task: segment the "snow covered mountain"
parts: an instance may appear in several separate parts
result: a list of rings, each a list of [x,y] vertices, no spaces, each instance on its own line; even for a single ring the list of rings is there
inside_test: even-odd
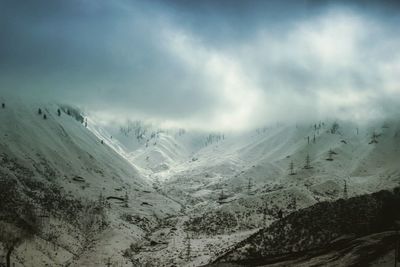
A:
[[[210,262],[233,244],[248,236],[256,229],[264,228],[281,217],[323,201],[332,201],[342,198],[372,193],[382,189],[392,189],[400,184],[400,168],[398,162],[400,150],[399,140],[400,132],[399,122],[393,121],[358,125],[350,122],[331,121],[297,125],[287,125],[279,124],[242,134],[222,134],[211,143],[209,137],[218,135],[205,133],[201,135],[184,132],[185,142],[181,141],[182,137],[172,132],[160,132],[157,140],[150,146],[144,142],[129,152],[131,162],[140,164],[161,191],[184,205],[186,216],[179,219],[177,224],[183,226],[183,230],[191,234],[193,253],[190,261],[193,267]],[[150,253],[137,251],[136,258],[140,261],[150,258],[154,260],[162,258],[167,262],[175,262],[173,248],[166,246]],[[218,244],[218,239],[227,240],[232,237],[233,243]],[[169,244],[177,240],[170,238],[160,238]],[[153,166],[167,166],[164,168],[152,168],[144,162],[151,162]],[[180,246],[185,246],[183,237],[179,237],[182,242]],[[200,144],[196,146],[187,145],[192,143]],[[290,168],[292,162],[293,166],[292,175]],[[210,245],[214,250],[207,249]]]
[[[125,266],[198,266],[213,263],[240,245],[251,241],[254,235],[277,224],[292,214],[304,212],[318,204],[394,188],[400,184],[400,123],[396,121],[377,122],[358,125],[350,122],[334,121],[315,122],[307,124],[287,125],[281,123],[243,133],[220,133],[194,132],[181,129],[164,129],[139,121],[118,125],[103,125],[95,118],[85,116],[79,109],[66,105],[35,103],[18,100],[8,100],[5,107],[0,110],[0,179],[2,194],[0,221],[4,230],[0,231],[1,247],[5,258],[12,247],[11,259],[18,266],[100,266],[108,263]],[[19,237],[16,232],[25,233]]]
[[[144,237],[148,231],[156,226],[161,219],[179,213],[181,206],[172,200],[155,192],[151,185],[142,175],[137,168],[86,128],[83,118],[78,111],[72,107],[49,104],[30,103],[10,100],[6,102],[6,107],[0,110],[0,182],[3,193],[1,212],[2,230],[1,238],[10,241],[2,244],[5,251],[12,245],[15,266],[63,266],[67,265],[78,266],[100,266],[112,256],[114,262],[126,262],[120,252],[131,244]],[[7,236],[7,228],[21,233],[25,228],[16,226],[18,221],[27,221],[25,211],[28,207],[30,217],[35,218],[35,230],[32,238],[22,238],[13,244],[13,239]]]
[[[351,123],[339,122],[321,123],[321,124],[277,126],[238,136],[227,136],[223,141],[201,148],[192,156],[195,160],[188,159],[175,168],[174,172],[168,171],[169,177],[163,187],[171,186],[175,190],[181,188],[183,192],[191,188],[201,196],[216,200],[222,190],[226,196],[243,193],[252,195],[270,191],[276,187],[282,186],[286,189],[291,188],[300,192],[307,191],[316,201],[327,200],[343,196],[343,188],[346,180],[349,195],[356,195],[393,187],[398,185],[400,174],[398,161],[400,154],[400,129],[399,124],[394,122],[390,123],[359,126]],[[308,155],[310,168],[304,168]],[[290,168],[293,162],[293,175],[290,175]],[[332,127],[337,124],[338,129],[333,132]],[[191,194],[192,199],[198,194]]]

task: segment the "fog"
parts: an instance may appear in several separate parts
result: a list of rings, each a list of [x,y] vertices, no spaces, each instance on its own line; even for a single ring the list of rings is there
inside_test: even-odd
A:
[[[50,101],[65,102],[80,106],[89,113],[110,122],[138,119],[151,120],[167,126],[214,130],[243,130],[278,121],[302,121],[332,118],[360,121],[397,116],[400,103],[400,6],[394,1],[363,1],[362,5],[355,1],[134,1],[79,0],[63,1],[58,0],[16,1],[0,1],[0,98],[13,94]]]

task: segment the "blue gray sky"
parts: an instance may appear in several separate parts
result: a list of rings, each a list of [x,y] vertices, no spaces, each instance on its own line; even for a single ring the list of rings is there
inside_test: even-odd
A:
[[[109,121],[143,118],[156,121],[171,126],[216,130],[241,130],[271,122],[286,120],[294,121],[319,119],[328,117],[342,119],[363,120],[397,115],[400,100],[400,1],[339,1],[305,0],[290,1],[190,0],[113,0],[38,0],[34,1],[0,0],[0,94],[7,95],[11,93],[54,101],[68,102],[82,107],[90,113]]]

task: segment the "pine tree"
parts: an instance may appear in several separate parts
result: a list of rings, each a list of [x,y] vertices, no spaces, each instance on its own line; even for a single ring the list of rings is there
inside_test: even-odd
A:
[[[43,114],[43,119],[46,120],[47,119],[47,115],[45,114]]]
[[[61,111],[58,107],[57,112],[58,116],[61,116]]]
[[[5,103],[3,101],[2,106],[3,110],[5,107]]]
[[[41,115],[42,113],[42,111],[40,107],[38,110],[38,114]]]

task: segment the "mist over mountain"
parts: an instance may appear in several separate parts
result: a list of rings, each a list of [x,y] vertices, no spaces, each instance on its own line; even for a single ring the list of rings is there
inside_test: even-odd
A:
[[[34,1],[0,0],[0,266],[90,266],[382,266],[391,266],[400,261],[400,241],[398,233],[400,225],[399,191],[400,183],[400,6],[398,1],[332,1],[328,0],[272,1],[207,0],[201,1],[169,0],[115,0],[40,0]]]

